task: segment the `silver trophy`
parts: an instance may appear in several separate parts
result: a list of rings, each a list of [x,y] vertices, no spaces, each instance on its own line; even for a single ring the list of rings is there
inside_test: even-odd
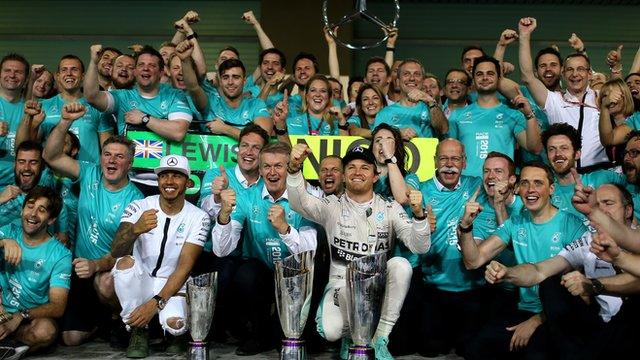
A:
[[[378,253],[356,259],[349,263],[346,272],[346,281],[348,292],[348,304],[349,326],[353,344],[349,349],[349,360],[375,359],[374,350],[370,345],[380,318],[385,286],[387,253]]]
[[[313,283],[313,251],[308,251],[289,256],[275,263],[275,290],[276,302],[280,321],[285,337],[282,343],[280,359],[293,360],[307,359],[304,340],[300,339],[306,324],[310,306]]]
[[[193,341],[189,343],[189,348],[187,354],[187,359],[194,360],[209,360],[209,351],[205,339],[209,332],[214,312],[217,289],[217,272],[203,274],[190,278],[187,282],[187,297],[189,316],[189,330]]]

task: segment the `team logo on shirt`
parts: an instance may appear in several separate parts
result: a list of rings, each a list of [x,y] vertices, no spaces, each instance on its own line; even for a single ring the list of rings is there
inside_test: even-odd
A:
[[[166,100],[163,100],[160,105],[160,107],[162,110],[166,110],[168,105],[167,104]]]
[[[526,236],[527,236],[526,229],[522,228],[519,228],[517,234],[518,241],[519,240],[525,240]]]
[[[181,223],[177,229],[177,233],[183,233],[185,228],[185,223]]]
[[[379,221],[383,221],[385,217],[385,216],[384,212],[381,211],[376,214],[376,220]]]
[[[36,270],[41,268],[43,265],[45,261],[44,259],[41,259],[37,260],[34,266]]]
[[[551,239],[553,243],[556,243],[560,241],[562,234],[561,232],[556,232],[552,235]]]
[[[428,116],[428,112],[427,111],[423,111],[420,116],[421,120],[427,120]]]
[[[242,118],[247,119],[249,118],[249,114],[247,110],[243,111],[243,112],[241,116]]]
[[[464,191],[462,196],[464,200],[468,200],[470,197],[469,193],[468,191]]]
[[[138,106],[137,102],[134,100],[133,100],[129,102],[130,107],[133,108],[137,108]]]
[[[252,209],[252,212],[254,216],[258,216],[260,213],[260,207],[258,205],[254,205]]]

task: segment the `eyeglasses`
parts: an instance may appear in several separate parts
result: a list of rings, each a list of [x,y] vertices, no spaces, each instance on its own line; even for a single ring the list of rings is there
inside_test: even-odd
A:
[[[628,156],[627,155],[631,158],[634,159],[640,155],[640,150],[636,149],[629,149],[624,152],[624,157]]]

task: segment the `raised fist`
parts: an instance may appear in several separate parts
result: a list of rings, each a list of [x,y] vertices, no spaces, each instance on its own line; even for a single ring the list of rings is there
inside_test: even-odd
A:
[[[298,143],[292,148],[289,165],[289,172],[294,173],[300,170],[304,161],[312,152],[310,148],[306,144]]]
[[[102,45],[100,44],[95,44],[90,46],[90,49],[91,61],[95,63],[96,64],[98,63],[100,59],[99,54],[102,49]]]
[[[181,60],[185,60],[192,56],[193,49],[193,45],[190,40],[185,40],[181,42],[176,46],[175,51],[177,55]]]
[[[84,105],[77,103],[69,103],[64,105],[62,112],[61,119],[69,121],[74,121],[78,119],[84,115],[87,111]]]
[[[242,19],[246,22],[250,24],[255,25],[257,22],[257,20],[253,12],[254,11],[247,11],[242,15]]]
[[[526,18],[521,18],[518,25],[518,28],[520,36],[525,35],[529,35],[535,30],[537,26],[537,22],[535,18],[529,17],[524,17]]]
[[[518,39],[518,35],[516,31],[511,29],[505,29],[501,34],[499,41],[499,45],[504,46],[506,46]]]
[[[157,216],[157,212],[160,210],[154,209],[149,209],[145,211],[134,225],[134,234],[143,234],[157,227],[158,221]]]

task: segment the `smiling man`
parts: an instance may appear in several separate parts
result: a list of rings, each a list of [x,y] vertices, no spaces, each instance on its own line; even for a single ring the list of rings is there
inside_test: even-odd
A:
[[[316,318],[318,333],[329,341],[344,340],[340,358],[347,359],[346,348],[350,341],[346,332],[350,324],[346,310],[349,299],[346,288],[345,273],[347,265],[354,259],[375,253],[388,251],[400,240],[411,252],[425,254],[430,248],[430,230],[427,214],[423,207],[421,192],[413,189],[408,192],[413,219],[409,219],[401,205],[394,200],[388,200],[374,193],[374,184],[378,179],[375,157],[370,150],[359,147],[352,148],[343,158],[345,185],[345,193],[338,197],[333,195],[319,199],[307,192],[304,179],[300,171],[303,163],[312,151],[304,144],[297,144],[292,151],[288,167],[287,191],[291,194],[291,206],[308,219],[325,227],[330,250],[330,261],[329,282],[325,288]],[[412,272],[410,263],[404,258],[390,255],[387,261],[387,275],[380,320],[372,341],[376,359],[393,359],[388,350],[389,337],[400,315],[400,311],[410,285]]]
[[[523,18],[519,20],[520,65],[522,80],[529,90],[536,103],[542,108],[547,115],[549,124],[566,123],[577,129],[583,140],[583,145],[580,157],[577,161],[577,170],[582,173],[609,166],[609,160],[601,143],[598,129],[599,119],[599,112],[596,101],[597,93],[588,86],[592,73],[589,58],[582,53],[571,54],[565,58],[562,68],[562,75],[566,88],[566,92],[558,92],[547,86],[552,84],[551,80],[543,82],[540,78],[535,76],[531,57],[530,41],[531,35],[538,25],[535,18]]]
[[[135,59],[130,55],[126,54],[122,54],[115,59],[113,68],[111,74],[112,87],[116,89],[131,89],[135,83],[135,78],[134,74],[135,66]]]
[[[62,206],[62,199],[51,188],[35,187],[26,195],[20,218],[21,225],[8,225],[0,228],[0,247],[2,255],[0,259],[0,285],[2,289],[2,309],[13,316],[8,321],[0,325],[0,340],[5,340],[8,336],[24,343],[34,350],[50,345],[55,341],[57,334],[56,318],[61,317],[67,304],[67,297],[70,285],[69,281],[71,270],[71,252],[54,237],[47,232],[47,228],[54,223]],[[17,347],[17,351],[25,351]]]
[[[474,239],[472,233],[474,221],[483,208],[472,197],[465,207],[464,214],[457,227],[464,264],[467,269],[478,269],[498,255],[511,244],[518,264],[540,262],[556,255],[563,247],[580,238],[587,230],[578,217],[553,206],[551,199],[554,189],[552,172],[546,164],[532,161],[523,167],[518,188],[518,193],[528,211],[512,216],[492,234],[487,238],[479,242]],[[496,354],[507,355],[511,352],[518,352],[532,356],[543,356],[548,350],[546,346],[548,334],[546,326],[540,327],[544,322],[540,300],[536,288],[520,288],[520,301],[516,310],[506,307],[499,310],[497,316],[493,317],[474,338],[467,354],[469,358],[480,359],[490,358]]]
[[[401,90],[401,98],[398,102],[383,108],[375,117],[374,128],[383,122],[399,128],[403,139],[407,141],[415,137],[434,137],[444,135],[448,130],[448,122],[437,102],[423,90],[424,69],[421,63],[414,59],[409,59],[402,62],[397,69],[397,81]]]
[[[216,217],[217,221],[212,230],[213,252],[220,257],[227,256],[236,250],[243,231],[242,259],[231,281],[231,292],[237,304],[235,315],[240,324],[252,323],[247,339],[243,341],[236,351],[236,355],[252,355],[273,348],[275,340],[271,330],[274,325],[270,316],[271,305],[275,302],[273,275],[274,262],[293,254],[316,249],[316,231],[312,223],[290,208],[289,200],[286,184],[290,147],[284,143],[272,143],[263,147],[260,153],[260,174],[265,184],[261,186],[256,186],[238,193],[231,187],[220,191],[221,208]]]
[[[503,153],[513,159],[515,154],[516,143],[521,147],[534,153],[539,153],[542,149],[538,124],[536,117],[527,99],[521,95],[514,98],[513,102],[521,111],[515,110],[500,102],[497,96],[498,83],[501,77],[501,66],[495,58],[483,56],[475,59],[472,69],[473,82],[478,95],[477,100],[468,106],[454,111],[449,118],[449,135],[453,138],[460,140],[468,151],[467,156],[468,166],[465,171],[465,175],[480,176],[482,171],[482,165],[489,152],[496,151]]]
[[[68,103],[78,102],[83,104],[87,110],[81,120],[73,123],[70,129],[78,138],[81,144],[78,160],[98,163],[101,145],[113,132],[110,115],[102,113],[87,102],[82,93],[82,83],[84,75],[84,64],[76,55],[64,55],[59,62],[55,77],[59,94],[54,97],[42,101],[41,108],[45,117],[41,124],[33,129],[27,129],[28,121],[23,121],[18,131],[17,142],[21,141],[28,131],[37,132],[39,140],[48,137],[52,130],[59,122],[63,106]]]
[[[196,107],[200,111],[207,122],[206,127],[211,133],[225,135],[237,139],[242,128],[251,123],[259,125],[270,134],[273,124],[265,103],[261,99],[243,96],[243,90],[246,70],[242,62],[237,59],[228,59],[221,63],[218,68],[219,87],[220,93],[206,93],[199,83],[191,60],[194,49],[193,45],[189,40],[185,40],[176,46],[176,51],[182,62],[182,71],[184,84]]]
[[[128,126],[139,126],[155,133],[168,140],[175,141],[182,141],[193,117],[183,93],[179,90],[166,86],[161,86],[160,82],[164,69],[164,63],[161,55],[153,48],[146,46],[136,55],[136,63],[134,73],[137,85],[131,89],[122,89],[110,91],[100,91],[98,87],[98,66],[100,59],[98,55],[103,46],[99,45],[91,45],[91,61],[83,82],[83,87],[87,101],[100,111],[115,114],[118,134],[124,134]]]
[[[130,203],[122,215],[121,222],[111,247],[111,255],[117,259],[113,273],[115,290],[122,308],[121,315],[124,322],[133,329],[129,346],[127,350],[127,357],[140,358],[148,356],[148,324],[157,313],[162,328],[173,336],[167,352],[175,354],[186,339],[176,340],[176,337],[186,333],[189,322],[185,295],[186,291],[185,283],[203,247],[209,232],[210,222],[208,214],[185,200],[185,190],[194,184],[189,178],[190,168],[186,157],[177,155],[166,155],[160,161],[160,166],[154,170],[158,177],[158,186],[160,194]]]
[[[73,285],[70,297],[70,306],[63,320],[63,341],[70,345],[77,345],[87,340],[96,327],[98,318],[110,310],[100,309],[96,310],[96,305],[102,303],[113,303],[115,299],[112,276],[109,272],[115,263],[110,253],[112,241],[118,227],[119,219],[126,205],[135,200],[143,197],[139,190],[129,180],[128,173],[133,162],[134,148],[130,140],[122,137],[111,137],[104,142],[101,153],[100,164],[78,161],[63,152],[66,134],[73,122],[83,117],[86,112],[85,106],[78,103],[70,103],[63,106],[59,123],[53,130],[46,144],[43,156],[53,170],[61,175],[78,181],[81,190],[78,201],[78,220],[74,266]]]

